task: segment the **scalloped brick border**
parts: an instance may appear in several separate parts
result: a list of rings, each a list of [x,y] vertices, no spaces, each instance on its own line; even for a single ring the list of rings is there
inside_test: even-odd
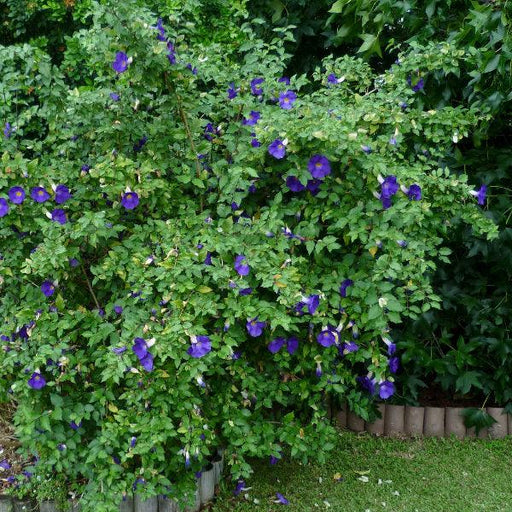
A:
[[[344,405],[341,409],[330,416],[336,418],[337,426],[342,429],[347,429],[357,432],[365,431],[376,435],[393,437],[402,436],[448,437],[454,435],[460,439],[476,437],[474,428],[469,429],[465,427],[461,413],[464,408],[456,407],[420,407],[393,405],[382,403],[378,405],[382,417],[371,424],[364,421]],[[486,411],[497,421],[494,425],[480,431],[478,438],[484,438],[499,439],[507,436],[512,436],[512,416],[503,412],[503,408],[487,407]]]

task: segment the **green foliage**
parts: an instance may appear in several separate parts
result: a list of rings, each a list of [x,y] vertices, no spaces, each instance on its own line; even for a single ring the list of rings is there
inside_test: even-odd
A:
[[[393,383],[386,343],[391,327],[441,305],[430,281],[439,255],[448,260],[444,242],[454,219],[471,226],[476,235],[493,240],[498,229],[476,206],[467,174],[451,172],[444,156],[488,119],[487,112],[459,107],[428,108],[408,82],[420,63],[425,80],[442,70],[458,68],[463,55],[452,44],[433,45],[377,76],[363,60],[326,58],[312,76],[294,75],[289,86],[279,81],[290,58],[284,44],[293,38],[289,30],[278,30],[270,42],[260,40],[249,23],[239,29],[244,44],[230,46],[192,42],[195,29],[171,15],[162,19],[168,41],[157,40],[157,14],[134,1],[121,4],[92,3],[91,26],[72,34],[61,66],[52,66],[47,55],[27,45],[0,48],[4,96],[0,116],[13,130],[1,140],[0,197],[5,198],[12,187],[23,186],[28,196],[20,205],[12,202],[0,221],[2,344],[0,365],[17,408],[16,427],[25,452],[40,457],[33,471],[44,479],[55,472],[65,476],[68,489],[82,496],[83,510],[110,510],[122,494],[134,488],[145,495],[165,493],[182,499],[194,489],[195,475],[220,446],[226,447],[227,464],[234,478],[250,475],[249,457],[277,456],[283,448],[302,461],[324,458],[334,433],[324,414],[328,395],[347,399],[354,410],[369,418],[372,398],[358,384],[357,377],[368,376],[378,387]],[[308,163],[313,155],[325,155],[332,171],[321,183],[314,183]],[[380,182],[393,176],[405,188],[392,196],[390,208],[383,208]],[[146,339],[155,368],[144,367],[132,349],[136,338]],[[188,353],[197,336],[209,336],[212,350],[194,358]],[[297,336],[298,350],[269,351],[270,341]],[[276,105],[277,97],[292,88],[299,96],[290,111]],[[319,191],[294,193],[285,183],[291,176]],[[40,185],[52,193],[49,201],[35,202],[28,191]],[[327,348],[317,343],[317,335],[329,326],[336,342]],[[317,294],[319,307],[309,314],[296,305]],[[73,197],[56,205],[56,185],[67,185]],[[276,159],[268,150],[273,141],[281,140],[287,155]],[[111,65],[120,51],[132,59],[117,73]],[[250,321],[256,318],[266,324],[261,336],[250,335]],[[414,184],[421,186],[422,200],[411,200],[406,192]],[[39,390],[28,384],[38,371],[47,383]],[[250,90],[253,78],[263,78],[261,95]],[[251,266],[248,274],[236,270],[240,255]],[[67,216],[64,223],[50,220],[58,207]],[[243,123],[254,110],[262,115],[256,124]],[[339,292],[342,281],[353,280],[345,295]],[[230,100],[226,92],[231,83],[239,94]],[[136,193],[139,203],[128,205],[126,195]]]

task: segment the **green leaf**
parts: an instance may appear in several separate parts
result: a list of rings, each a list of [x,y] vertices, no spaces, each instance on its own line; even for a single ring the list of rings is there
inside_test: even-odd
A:
[[[464,418],[464,423],[467,428],[471,428],[474,427],[477,436],[483,428],[487,428],[493,425],[496,421],[494,418],[481,408],[466,408],[460,413]]]
[[[337,0],[332,6],[330,10],[327,12],[337,14],[342,13],[343,9],[351,0]]]

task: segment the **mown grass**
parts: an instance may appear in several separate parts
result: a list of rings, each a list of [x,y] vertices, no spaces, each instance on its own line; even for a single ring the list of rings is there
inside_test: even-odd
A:
[[[301,512],[323,510],[351,512],[478,512],[512,512],[512,439],[498,440],[471,439],[460,441],[453,439],[423,439],[409,440],[387,439],[341,432],[336,447],[325,465],[311,463],[304,465],[284,459],[273,467],[266,461],[255,462],[255,474],[246,484],[252,488],[234,499],[231,486],[226,485],[211,508],[211,512],[277,511],[282,510]],[[275,504],[276,492],[282,493],[289,501],[289,505]],[[335,480],[338,472],[343,480]]]

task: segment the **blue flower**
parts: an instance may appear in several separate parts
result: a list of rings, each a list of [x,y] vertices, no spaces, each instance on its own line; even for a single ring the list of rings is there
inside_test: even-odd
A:
[[[294,91],[288,90],[285,92],[280,94],[279,97],[279,105],[282,109],[289,110],[293,108],[293,105],[297,98],[297,96]]]
[[[293,192],[299,192],[304,191],[306,187],[302,184],[298,178],[294,176],[288,176],[286,180],[286,186]]]
[[[59,223],[62,225],[66,224],[67,220],[66,214],[64,210],[59,208],[58,209],[54,209],[51,213],[51,220]]]
[[[248,118],[244,118],[242,121],[243,126],[244,125],[251,126],[256,125],[261,116],[260,112],[256,111],[251,111]]]
[[[347,297],[347,291],[348,287],[352,286],[355,283],[350,279],[345,279],[341,284],[339,291],[340,295],[344,298]]]
[[[49,297],[53,295],[55,291],[55,287],[53,283],[50,281],[44,281],[41,285],[41,290],[43,294],[47,297]]]
[[[57,204],[61,204],[65,202],[71,198],[71,195],[69,190],[68,187],[62,184],[59,184],[55,189],[55,201]],[[82,171],[84,167],[85,166],[82,166]]]
[[[281,493],[277,492],[276,491],[276,496],[278,500],[278,502],[284,505],[288,505],[289,504],[289,500],[284,497]]]
[[[235,490],[233,492],[234,495],[237,496],[244,490],[245,490],[246,485],[244,480],[238,480]]]
[[[266,322],[262,321],[258,321],[258,317],[256,317],[251,320],[248,320],[246,324],[246,328],[250,336],[255,337],[259,337],[262,333],[264,329],[266,326]]]
[[[8,203],[6,199],[2,198],[0,198],[0,218],[3,217],[9,213],[10,208]]]
[[[286,154],[286,150],[284,142],[279,139],[276,139],[269,145],[268,150],[269,154],[276,158],[277,159],[283,159]]]
[[[233,99],[238,95],[238,91],[235,87],[235,85],[234,83],[230,83],[228,90],[227,89],[229,99]]]
[[[11,188],[8,192],[8,196],[10,201],[14,204],[19,204],[23,203],[24,200],[26,195],[24,189],[20,186],[16,186]]]
[[[249,274],[250,268],[244,255],[238,255],[235,259],[234,267],[237,272],[240,276],[245,276]]]
[[[328,347],[334,345],[336,342],[336,335],[331,329],[327,328],[323,330],[317,335],[317,342],[324,347]]]
[[[32,389],[39,390],[46,386],[46,381],[44,377],[38,372],[34,372],[28,381],[28,384]]]
[[[285,338],[279,337],[270,342],[268,345],[268,350],[273,354],[277,353],[282,347],[286,342]]]
[[[373,396],[375,394],[375,390],[376,380],[367,376],[363,376],[361,377],[357,377],[356,380],[361,386],[364,390],[366,390],[369,394]]]
[[[211,350],[211,339],[207,336],[194,336],[191,341],[191,345],[187,351],[189,355],[195,358],[200,358],[212,351]]]
[[[395,392],[395,387],[393,383],[387,380],[379,384],[379,395],[382,400],[385,400],[391,397]]]
[[[251,81],[250,85],[252,94],[256,96],[259,96],[263,94],[263,90],[261,88],[257,87],[264,82],[264,78],[256,78]]]
[[[296,352],[296,351],[298,348],[299,342],[297,338],[296,337],[292,337],[288,339],[286,343],[287,345],[287,350],[291,356],[292,355]]]
[[[6,139],[10,138],[13,132],[13,130],[10,123],[8,122],[6,122],[4,126],[3,134]]]
[[[422,199],[421,187],[417,184],[413,184],[406,190],[406,194],[409,199],[412,200],[418,201]]]
[[[308,169],[311,174],[313,178],[320,179],[324,178],[331,173],[331,169],[329,161],[324,155],[318,154],[314,154],[310,159],[308,163]]]
[[[126,54],[126,53],[120,51],[116,53],[116,55],[115,59],[112,64],[112,68],[119,74],[120,74],[126,71],[128,66],[131,62],[131,61]]]
[[[477,197],[478,203],[480,205],[485,205],[486,196],[487,190],[487,186],[483,183],[478,191],[472,191],[470,192],[473,196]]]
[[[388,361],[388,365],[391,372],[392,373],[394,374],[398,372],[400,365],[399,359],[396,355],[395,357],[391,357]]]

